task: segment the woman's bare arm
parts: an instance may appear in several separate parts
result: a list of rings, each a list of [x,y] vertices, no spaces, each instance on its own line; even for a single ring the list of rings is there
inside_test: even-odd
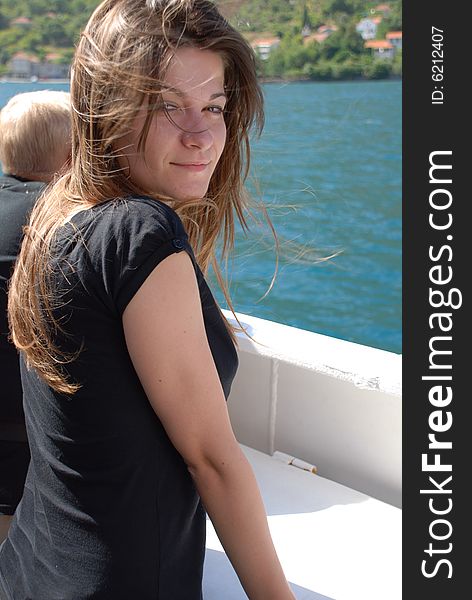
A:
[[[208,343],[204,325],[198,288],[194,268],[188,255],[184,252],[168,256],[152,272],[125,309],[123,321],[127,345],[132,361],[151,404],[164,426],[172,442],[185,461],[212,522],[249,598],[253,600],[294,600],[294,595],[290,590],[277,557],[269,531],[264,507],[253,472],[235,438],[229,419],[225,399]]]

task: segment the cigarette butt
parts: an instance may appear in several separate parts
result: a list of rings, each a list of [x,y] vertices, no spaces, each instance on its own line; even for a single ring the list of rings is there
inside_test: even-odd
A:
[[[279,451],[275,451],[272,456],[276,459],[287,464],[312,473],[317,475],[317,467],[307,462],[292,456]]]
[[[309,463],[300,459],[294,458],[293,459],[291,463],[291,464],[296,467],[310,472],[314,474],[318,473],[317,472],[317,468],[316,466]]]

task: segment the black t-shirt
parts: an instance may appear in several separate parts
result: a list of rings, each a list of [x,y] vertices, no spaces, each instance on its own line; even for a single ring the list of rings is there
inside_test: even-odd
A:
[[[18,355],[15,348],[8,340],[7,297],[7,286],[23,235],[22,228],[26,223],[30,212],[44,184],[4,175],[0,177],[0,382],[1,390],[0,413],[0,440],[5,432],[7,424],[13,423],[19,425],[24,422],[22,406],[22,394],[18,359]]]
[[[160,202],[145,197],[111,201],[75,215],[69,223],[60,228],[53,251],[54,280],[64,303],[57,313],[65,333],[58,332],[57,341],[62,349],[73,352],[82,345],[80,356],[64,367],[71,379],[83,386],[71,397],[54,392],[22,364],[26,421],[32,457],[24,492],[6,542],[0,548],[0,587],[7,599],[62,600],[104,599],[109,600],[200,600],[205,536],[205,513],[183,459],[174,448],[146,396],[127,352],[121,315],[138,289],[159,262],[172,253],[187,250],[195,267],[209,343],[226,398],[237,368],[237,355],[222,316],[196,262],[180,219],[172,209]]]

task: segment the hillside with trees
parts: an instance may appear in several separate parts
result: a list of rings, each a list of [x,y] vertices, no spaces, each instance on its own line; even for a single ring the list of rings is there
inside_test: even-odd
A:
[[[382,41],[388,32],[401,30],[401,0],[391,0],[382,4],[390,10],[382,14],[377,10],[379,3],[366,0],[214,0],[226,16],[254,45],[262,38],[279,39],[278,46],[271,51],[266,60],[260,60],[260,75],[267,78],[315,79],[375,78],[401,74],[401,51],[396,52],[392,59],[376,58],[371,48],[366,48],[364,40],[355,28],[361,19],[374,16],[380,19],[375,38]],[[20,52],[39,61],[50,60],[67,66],[70,62],[79,34],[99,0],[0,0],[0,74],[8,73],[10,60]],[[317,34],[323,27],[330,35]]]
[[[0,72],[8,72],[8,63],[15,54],[20,53],[35,56],[42,60],[49,54],[54,54],[56,63],[70,64],[77,38],[87,21],[90,14],[99,3],[97,0],[0,0]]]
[[[370,48],[357,30],[358,23],[365,18],[379,21],[373,38],[384,43],[388,32],[398,32],[402,30],[402,0],[392,0],[382,3],[363,0],[250,0],[241,3],[234,15],[230,19],[253,44],[263,37],[268,40],[279,38],[280,42],[260,64],[260,74],[267,78],[333,80],[366,78],[371,79],[401,76],[402,68],[401,49],[395,50],[391,58],[382,58]]]

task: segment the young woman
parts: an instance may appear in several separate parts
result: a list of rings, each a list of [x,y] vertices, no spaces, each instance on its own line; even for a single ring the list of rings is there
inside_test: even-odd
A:
[[[248,136],[252,124],[262,124],[262,99],[251,49],[208,0],[106,0],[94,11],[77,48],[71,76],[73,127],[71,169],[41,199],[32,216],[12,282],[9,304],[13,341],[21,351],[25,412],[32,457],[24,492],[7,539],[0,548],[0,592],[8,599],[200,600],[205,537],[205,506],[249,599],[286,600],[293,598],[273,547],[261,498],[252,472],[232,433],[225,402],[238,364],[232,331],[214,300],[203,276],[211,262],[217,272],[215,242],[222,233],[225,251],[232,245],[234,212],[244,224],[242,182],[249,157]]]

